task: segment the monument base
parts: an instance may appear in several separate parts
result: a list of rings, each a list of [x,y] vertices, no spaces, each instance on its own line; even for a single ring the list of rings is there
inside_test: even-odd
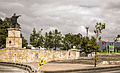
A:
[[[22,48],[22,39],[20,35],[20,29],[16,28],[9,28],[8,31],[8,37],[6,39],[6,48],[18,48],[18,49]]]
[[[6,40],[6,48],[22,48],[22,38],[17,38],[7,37]]]

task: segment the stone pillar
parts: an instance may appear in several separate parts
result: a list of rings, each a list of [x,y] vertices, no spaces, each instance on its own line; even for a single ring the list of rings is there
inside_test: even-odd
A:
[[[80,57],[80,52],[78,51],[76,51],[76,59],[79,59]]]
[[[17,28],[9,28],[8,31],[8,37],[6,39],[6,48],[19,48],[17,49],[22,48],[22,39],[20,34],[22,33],[20,33],[21,29]]]

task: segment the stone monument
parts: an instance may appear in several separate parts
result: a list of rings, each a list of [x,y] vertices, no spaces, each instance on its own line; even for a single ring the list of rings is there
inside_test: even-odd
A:
[[[18,48],[18,49],[22,48],[22,41],[21,34],[21,30],[20,25],[19,27],[17,21],[18,17],[20,17],[20,15],[18,16],[16,16],[15,12],[11,19],[12,24],[11,24],[9,29],[8,27],[8,37],[6,39],[6,48]]]

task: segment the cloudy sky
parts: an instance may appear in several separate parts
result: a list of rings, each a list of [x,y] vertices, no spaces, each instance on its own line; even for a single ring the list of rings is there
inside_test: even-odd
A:
[[[52,30],[57,29],[63,33],[61,34],[72,33],[80,33],[85,36],[86,34],[85,26],[89,26],[89,36],[95,35],[93,32],[96,22],[99,22],[106,23],[106,29],[102,31],[104,32],[102,34],[103,38],[102,38],[103,40],[112,41],[114,36],[115,37],[118,34],[120,34],[120,12],[120,0],[0,0],[0,16],[3,20],[6,17],[10,17],[15,13],[22,15],[18,20],[18,23],[20,23],[22,28],[22,32],[25,38],[29,40],[29,36],[32,31],[32,30],[35,26],[38,32],[41,28],[43,29],[42,34],[43,34],[48,31]]]

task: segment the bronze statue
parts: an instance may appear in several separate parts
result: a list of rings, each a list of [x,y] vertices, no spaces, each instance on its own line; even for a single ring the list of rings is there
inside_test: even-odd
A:
[[[14,28],[20,28],[20,24],[17,23],[18,16],[19,18],[21,15],[16,16],[16,14],[15,12],[11,19],[12,24],[11,27]]]

